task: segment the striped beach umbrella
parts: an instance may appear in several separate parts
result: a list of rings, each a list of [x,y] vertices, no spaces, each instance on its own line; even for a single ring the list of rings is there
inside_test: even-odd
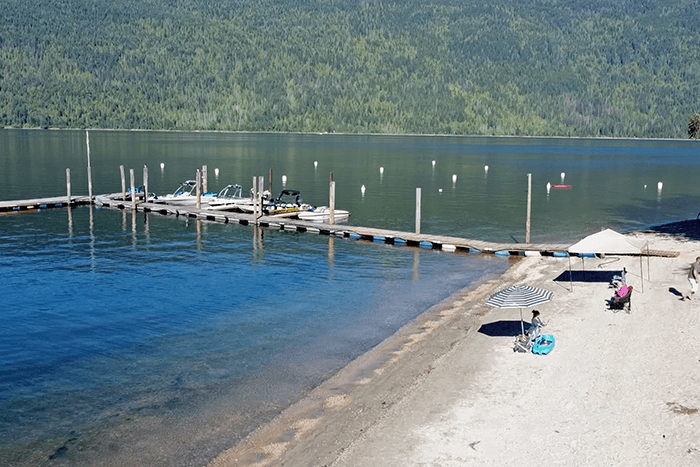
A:
[[[497,308],[508,309],[519,308],[521,317],[521,329],[523,335],[524,333],[524,322],[522,312],[522,308],[528,308],[549,302],[553,294],[552,292],[545,289],[529,286],[512,286],[496,293],[489,298],[486,303]]]

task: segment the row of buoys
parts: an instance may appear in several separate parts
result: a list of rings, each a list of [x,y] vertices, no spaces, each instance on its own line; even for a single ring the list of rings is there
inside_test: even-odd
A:
[[[217,176],[218,177],[220,172],[218,167],[214,169],[215,176]],[[160,169],[163,170],[164,170],[165,166],[165,163],[161,162],[160,165]]]
[[[660,194],[663,188],[663,182],[659,181],[657,185],[657,189]],[[560,175],[561,179],[561,183],[563,186],[565,179],[566,173],[562,171]],[[549,181],[546,186],[547,193],[549,194],[552,187],[552,185]],[[457,174],[452,174],[452,181],[453,185],[456,184],[457,178]],[[287,176],[283,174],[282,179],[283,186],[286,186],[287,180]],[[364,197],[366,189],[365,185],[361,185],[361,192]],[[215,168],[214,172],[216,177],[220,176],[219,175],[219,168]],[[484,169],[485,173],[488,173],[489,166],[485,164]],[[381,176],[384,172],[384,168],[382,165],[379,170]],[[165,166],[165,163],[161,162],[160,165],[161,170],[164,170]],[[318,168],[318,161],[314,161],[314,168]],[[434,168],[436,164],[436,160],[432,160],[432,167]],[[439,189],[438,192],[442,193],[444,189]],[[644,189],[646,189],[648,185],[644,185]]]

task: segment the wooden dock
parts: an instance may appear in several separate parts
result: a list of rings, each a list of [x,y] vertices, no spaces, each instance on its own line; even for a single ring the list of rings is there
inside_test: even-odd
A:
[[[372,242],[427,248],[452,252],[491,253],[500,256],[550,256],[565,257],[569,256],[568,249],[572,243],[525,244],[521,243],[498,243],[468,239],[457,237],[422,234],[342,224],[327,224],[273,216],[263,216],[258,218],[258,225],[267,228],[289,231],[316,233]],[[209,221],[247,225],[255,224],[255,217],[251,214],[201,209],[191,206],[175,206],[164,204],[139,202],[136,210],[164,215],[184,216]],[[102,204],[107,207],[132,210],[132,202],[114,199],[117,195],[102,197]],[[655,250],[649,250],[642,253],[643,256],[677,257],[680,252]]]
[[[499,256],[544,256],[567,257],[570,243],[546,243],[542,244],[508,243],[497,243],[456,237],[414,233],[342,224],[327,224],[273,216],[258,217],[257,224],[265,228],[330,235],[356,240],[433,249],[451,252],[490,253]],[[191,206],[177,206],[137,201],[136,211],[165,215],[184,216],[208,221],[249,225],[257,223],[254,215],[242,213],[201,209]],[[0,214],[27,211],[83,205],[90,205],[90,199],[86,196],[72,196],[69,205],[67,196],[62,197],[0,202]],[[104,207],[132,211],[132,201],[119,199],[121,194],[99,196],[95,198],[97,204]],[[641,252],[641,256],[678,257],[678,251],[649,250]]]
[[[69,204],[67,196],[58,197],[10,201],[0,201],[0,214],[11,212],[30,211],[43,209],[60,208],[71,206],[86,205],[90,204],[88,196],[71,196]]]

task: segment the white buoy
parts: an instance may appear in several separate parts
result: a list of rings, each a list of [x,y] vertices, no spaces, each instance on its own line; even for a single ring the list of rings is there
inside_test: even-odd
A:
[[[361,188],[361,194],[364,196],[366,190],[365,185],[362,185]]]
[[[215,168],[215,176],[218,177],[219,175],[219,168]]]
[[[379,171],[381,175],[382,174],[384,173],[384,167],[380,167]]]
[[[434,160],[432,160],[432,167],[434,168],[436,164],[436,161]]]
[[[658,191],[661,192],[663,188],[663,182],[659,181],[657,185]]]
[[[164,169],[165,165],[164,163],[160,163],[160,166],[161,170]]]
[[[282,182],[283,186],[286,186],[287,181],[287,177],[288,176],[284,175],[282,177]]]
[[[453,184],[456,183],[457,179],[457,175],[455,174],[452,175],[452,180]]]
[[[318,165],[318,161],[314,161],[314,166],[316,169]]]
[[[561,175],[561,184],[564,184],[565,176],[565,172],[562,172]]]
[[[441,193],[443,192],[443,189],[439,189],[438,192]]]
[[[551,184],[549,181],[546,186],[547,193],[549,194],[551,189]]]
[[[488,172],[489,168],[489,166],[487,165],[484,166],[484,171],[487,172]]]
[[[644,188],[646,191],[647,186],[645,183]]]

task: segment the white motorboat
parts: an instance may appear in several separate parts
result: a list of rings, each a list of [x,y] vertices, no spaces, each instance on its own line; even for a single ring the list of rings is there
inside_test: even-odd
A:
[[[254,201],[251,189],[251,196],[247,197],[242,197],[242,187],[239,185],[229,185],[221,191],[216,199],[211,201],[206,208],[212,210],[229,211],[247,213],[254,213]],[[262,201],[264,207],[270,202],[270,192],[266,190],[262,192]]]
[[[319,222],[326,223],[330,222],[330,208],[327,206],[317,207],[310,210],[298,213],[298,219],[306,221]],[[350,213],[346,210],[334,209],[334,221],[337,223],[345,222],[349,219]]]
[[[242,206],[251,205],[251,207],[253,202],[252,197],[242,197],[242,186],[237,184],[233,185],[228,185],[219,192],[216,198],[210,201],[206,208],[210,210],[233,211],[243,211]]]
[[[197,204],[196,187],[196,182],[193,180],[187,180],[180,185],[180,187],[171,194],[158,197],[156,202],[174,205],[185,206],[193,206]],[[218,194],[214,192],[210,192],[201,194],[201,205],[207,205],[218,197]]]

